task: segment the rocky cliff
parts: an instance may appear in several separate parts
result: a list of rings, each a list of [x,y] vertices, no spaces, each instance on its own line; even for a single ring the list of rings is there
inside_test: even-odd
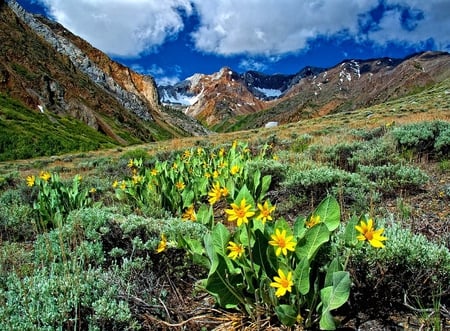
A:
[[[30,108],[42,113],[49,112],[63,116],[71,116],[82,121],[93,128],[109,136],[121,144],[126,144],[150,141],[179,136],[206,134],[208,131],[196,121],[186,118],[190,125],[177,126],[181,121],[161,111],[156,86],[152,77],[141,75],[111,60],[108,56],[73,34],[60,25],[41,16],[28,13],[14,0],[0,3],[0,91],[21,101]]]

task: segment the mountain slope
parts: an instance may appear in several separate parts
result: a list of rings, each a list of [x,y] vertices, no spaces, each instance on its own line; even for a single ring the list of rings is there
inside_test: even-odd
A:
[[[58,122],[63,118],[68,116],[76,119],[93,129],[111,138],[116,144],[125,145],[158,140],[182,136],[203,134],[207,132],[199,123],[189,118],[185,121],[191,121],[189,126],[177,126],[181,121],[161,111],[155,84],[151,77],[140,75],[110,59],[104,54],[69,32],[59,25],[44,18],[27,13],[14,1],[0,2],[0,92],[17,100],[35,112],[51,114],[52,120]]]
[[[196,75],[172,87],[159,87],[162,102],[172,104],[185,100],[190,102],[179,102],[179,106],[184,106],[186,113],[199,119],[216,130],[222,131],[260,127],[271,121],[286,123],[298,121],[305,118],[318,117],[334,112],[347,111],[380,103],[416,92],[450,77],[450,54],[443,52],[428,52],[413,55],[404,59],[385,58],[364,60],[347,60],[331,68],[326,69],[309,67],[304,68],[295,75],[266,75],[251,71],[239,75],[227,67],[212,75]],[[244,126],[244,118],[249,120]]]

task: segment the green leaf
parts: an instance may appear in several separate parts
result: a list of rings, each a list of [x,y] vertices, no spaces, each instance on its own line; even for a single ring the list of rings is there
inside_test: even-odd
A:
[[[253,254],[254,263],[261,266],[263,272],[266,276],[275,273],[274,269],[270,266],[276,264],[276,259],[275,255],[271,255],[274,259],[271,265],[269,256],[267,253],[269,247],[267,238],[264,235],[260,230],[256,230],[254,234],[255,236],[255,244],[252,250]]]
[[[228,229],[221,223],[217,223],[213,229],[212,234],[212,243],[214,248],[217,253],[223,256],[226,256],[226,248],[228,245],[229,240],[230,242],[230,234]]]
[[[320,223],[315,226],[309,229],[306,233],[304,239],[305,241],[303,246],[297,246],[296,253],[299,258],[306,257],[309,261],[314,256],[321,245],[329,240],[330,232],[327,227],[324,223]]]
[[[359,243],[357,237],[358,233],[355,227],[359,222],[358,218],[354,216],[350,219],[346,225],[344,234],[344,238],[346,245],[351,246],[355,246]]]
[[[301,240],[304,236],[307,230],[307,228],[305,228],[305,224],[306,218],[304,217],[297,217],[294,224],[293,229],[294,237],[297,241]]]
[[[310,290],[310,271],[311,269],[309,261],[306,257],[301,257],[303,258],[300,258],[296,267],[293,274],[295,282],[294,282],[297,289],[302,295],[306,295]]]
[[[321,222],[325,223],[329,230],[329,231],[333,231],[339,226],[340,220],[340,208],[338,203],[335,198],[329,196],[323,200],[315,210],[312,215],[319,215]]]
[[[261,201],[264,197],[268,191],[270,187],[271,181],[271,176],[269,175],[267,175],[263,177],[261,186],[261,190],[260,195],[258,200]]]
[[[338,258],[334,258],[330,263],[327,268],[327,272],[325,277],[324,286],[324,287],[331,286],[333,281],[333,276],[335,272],[342,271],[342,267],[340,263]]]
[[[279,305],[275,307],[275,311],[279,319],[283,325],[287,326],[291,326],[295,324],[297,317],[297,312],[294,306],[290,305],[288,305],[282,304],[284,305]]]
[[[350,293],[350,287],[351,283],[349,273],[345,271],[338,271],[333,273],[332,280],[332,285],[327,287],[323,288],[320,292],[321,301],[323,305],[322,310],[322,314],[320,324],[321,329],[328,330],[334,330],[335,328],[334,322],[330,314],[331,310],[338,308],[344,304],[348,300]]]
[[[245,299],[242,292],[243,280],[243,274],[229,274],[224,257],[217,255],[218,261],[217,267],[215,271],[209,275],[205,287],[208,292],[213,295],[220,306],[228,309],[237,308],[240,303],[245,305]]]

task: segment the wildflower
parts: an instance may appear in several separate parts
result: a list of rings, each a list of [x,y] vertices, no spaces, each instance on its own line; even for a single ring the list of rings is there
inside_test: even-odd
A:
[[[234,140],[232,144],[232,148],[235,149],[236,149],[237,145],[237,140]]]
[[[175,170],[179,168],[178,167],[177,163],[173,163],[172,168],[173,169]]]
[[[136,185],[140,183],[141,181],[142,183],[143,178],[142,176],[134,175],[132,177],[132,181],[134,185]]]
[[[31,187],[35,185],[35,179],[36,179],[34,175],[29,175],[31,176],[27,176],[26,179],[27,186]]]
[[[235,259],[240,257],[244,252],[244,248],[242,244],[238,244],[231,241],[229,241],[227,248],[231,252],[227,255],[232,259]]]
[[[151,171],[151,175],[154,176],[156,176],[158,174],[158,170],[155,168],[154,167]]]
[[[270,243],[269,244],[275,247],[277,247],[275,252],[276,256],[279,256],[282,252],[286,257],[288,249],[290,251],[295,251],[296,242],[293,240],[293,236],[286,236],[286,231],[285,229],[281,231],[279,230],[281,229],[275,229],[275,234],[271,235],[272,240],[268,242]]]
[[[126,182],[122,180],[120,185],[120,189],[123,190],[125,190],[127,186]]]
[[[165,235],[163,233],[161,236],[161,239],[156,250],[157,253],[160,253],[164,251],[167,247],[167,239]]]
[[[116,180],[112,183],[112,187],[114,188],[118,188],[117,187],[119,184],[117,180]]]
[[[223,187],[222,189],[221,187],[221,194],[224,198],[225,197],[229,195],[229,191],[227,187]]]
[[[222,157],[223,157],[225,153],[225,149],[223,148],[222,147],[219,151],[219,156]]]
[[[256,213],[250,210],[252,208],[251,204],[247,205],[244,197],[241,201],[240,205],[238,205],[234,203],[231,204],[232,209],[226,209],[225,212],[229,215],[228,217],[228,221],[232,221],[236,220],[237,222],[237,226],[239,226],[243,223],[248,223],[248,218],[254,215]]]
[[[234,176],[235,175],[240,172],[239,166],[235,165],[230,169],[230,174]]]
[[[197,155],[200,156],[202,155],[204,150],[202,149],[204,148],[198,147],[197,150]]]
[[[213,187],[209,193],[208,191],[208,196],[210,196],[210,198],[208,200],[211,205],[215,204],[218,200],[219,201],[222,195],[222,191],[220,187],[220,183],[218,182],[217,181],[214,185],[213,183]]]
[[[305,226],[308,228],[311,228],[319,223],[320,223],[320,215],[313,215],[305,222]]]
[[[273,277],[274,281],[270,283],[270,286],[277,289],[275,293],[276,296],[279,297],[284,296],[287,292],[291,292],[292,290],[293,283],[292,278],[292,273],[293,272],[289,271],[286,276],[285,273],[280,269],[278,269],[278,276]]]
[[[205,178],[210,178],[211,176],[212,175],[208,172],[207,171],[204,175]]]
[[[272,220],[272,218],[271,213],[275,210],[275,206],[269,206],[269,205],[268,201],[265,201],[265,202],[263,205],[259,203],[258,202],[257,206],[260,211],[260,214],[258,215],[256,219],[261,219],[264,224],[267,220]]]
[[[90,189],[89,192],[92,193],[92,194],[97,192],[96,187],[95,189],[94,187]]]
[[[274,161],[278,161],[279,159],[278,155],[273,155],[273,157],[272,157]]]
[[[191,152],[189,150],[185,150],[183,154],[183,157],[186,158],[190,158],[191,156]]]
[[[185,188],[185,184],[181,181],[178,181],[175,185],[176,188],[181,191],[182,190]]]
[[[129,163],[128,161],[127,167],[131,169],[132,168],[135,166],[133,159],[129,159]]]
[[[384,230],[384,228],[379,229],[375,230],[373,226],[373,221],[370,217],[367,222],[367,225],[362,219],[361,221],[361,225],[354,226],[356,230],[361,233],[361,234],[357,236],[357,240],[363,241],[368,240],[370,244],[374,247],[379,248],[383,248],[384,246],[385,245],[381,242],[387,240],[387,237],[382,236],[382,234]]]
[[[213,178],[215,178],[219,177],[220,174],[219,173],[216,169],[213,173]]]
[[[47,171],[41,171],[39,176],[42,180],[47,181],[51,178],[51,174]]]
[[[196,221],[197,219],[197,218],[194,205],[193,204],[188,207],[188,208],[182,215],[182,219],[187,220]]]

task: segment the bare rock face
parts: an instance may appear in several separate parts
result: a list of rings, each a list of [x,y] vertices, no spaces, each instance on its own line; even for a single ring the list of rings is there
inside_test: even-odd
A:
[[[310,67],[306,67],[293,75],[267,75],[252,71],[241,74],[236,73],[229,68],[223,68],[217,73],[210,75],[197,74],[173,86],[158,86],[161,102],[181,107],[188,114],[212,126],[225,122],[231,123],[237,115],[244,115],[271,109],[267,116],[261,115],[246,128],[263,126],[270,121],[276,121],[282,124],[301,120],[306,117],[319,117],[333,112],[346,111],[369,106],[406,95],[413,91],[439,82],[450,77],[450,54],[443,52],[426,52],[413,55],[403,59],[384,58],[363,60],[346,60],[329,69]]]

